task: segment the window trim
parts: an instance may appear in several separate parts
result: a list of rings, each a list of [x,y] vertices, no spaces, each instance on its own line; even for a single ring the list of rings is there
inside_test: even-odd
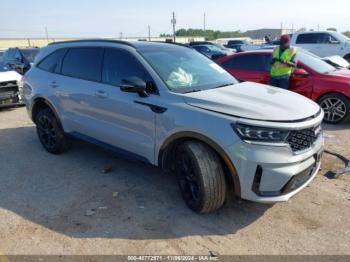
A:
[[[125,49],[119,47],[107,46],[109,47],[103,46],[75,46],[73,47],[64,47],[56,49],[52,52],[47,55],[38,62],[35,66],[36,68],[49,73],[63,76],[75,79],[77,79],[91,82],[96,83],[107,85],[113,87],[119,87],[120,89],[120,85],[115,85],[103,81],[103,68],[105,56],[106,49],[115,49],[120,50],[129,54],[133,57],[134,57],[136,62],[142,67],[149,76],[155,88],[155,91],[148,94],[155,95],[160,95],[158,86],[156,84],[152,76],[145,67],[133,53]],[[76,48],[102,48],[103,50],[102,58],[100,66],[101,70],[100,81],[90,80],[92,79],[86,79],[74,76],[66,75],[62,73],[62,68],[63,62],[67,55],[69,50]],[[60,63],[58,72],[51,72],[38,67],[46,58],[55,52],[56,52],[63,49],[66,49],[65,53],[62,57]],[[141,55],[142,59],[144,57],[139,53]]]

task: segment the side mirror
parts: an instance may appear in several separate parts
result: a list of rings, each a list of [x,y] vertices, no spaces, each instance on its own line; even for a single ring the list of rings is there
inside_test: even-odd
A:
[[[339,41],[334,39],[335,38],[329,37],[328,42],[330,44],[339,44],[340,42]]]
[[[298,68],[294,70],[293,74],[296,76],[300,76],[305,77],[309,76],[309,74],[306,70],[301,68]]]
[[[138,93],[140,97],[148,97],[149,95],[146,91],[146,89],[147,85],[145,81],[137,77],[129,77],[127,78],[122,80],[122,84],[120,84],[120,87],[121,91],[126,92]]]

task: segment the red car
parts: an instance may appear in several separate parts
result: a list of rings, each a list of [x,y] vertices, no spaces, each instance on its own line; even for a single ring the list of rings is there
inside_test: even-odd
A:
[[[308,52],[299,50],[298,55],[298,68],[294,70],[293,74],[291,78],[290,89],[315,101],[322,107],[325,113],[325,122],[335,124],[347,121],[350,117],[350,70],[346,69],[338,69],[323,61],[318,57]],[[235,54],[218,59],[216,62],[224,68],[240,81],[250,81],[265,84],[270,84],[270,73],[272,57],[272,50],[257,50],[255,51],[249,51]]]

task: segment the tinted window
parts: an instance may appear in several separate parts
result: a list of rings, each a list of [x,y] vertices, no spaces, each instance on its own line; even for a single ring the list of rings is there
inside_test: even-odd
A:
[[[223,67],[226,69],[248,70],[253,71],[265,71],[266,69],[264,55],[258,54],[251,54],[249,55],[242,55],[236,56],[228,60],[223,63]]]
[[[64,59],[62,66],[62,74],[75,77],[93,81],[100,81],[101,75],[101,66],[103,54],[103,48],[91,48],[87,47],[85,48],[73,48],[68,51]]]
[[[54,52],[42,60],[38,66],[40,68],[47,71],[52,72],[58,73],[60,71],[60,67],[62,59],[67,50],[68,49],[61,49]]]
[[[103,74],[102,81],[109,84],[116,85],[120,85],[123,79],[130,77],[137,77],[147,82],[151,80],[142,65],[138,62],[134,56],[126,51],[115,49],[106,49],[104,58],[103,67]]]
[[[297,39],[296,43],[299,44],[327,44],[331,42],[332,41],[338,41],[332,35],[324,33],[312,33],[310,34],[300,34]]]

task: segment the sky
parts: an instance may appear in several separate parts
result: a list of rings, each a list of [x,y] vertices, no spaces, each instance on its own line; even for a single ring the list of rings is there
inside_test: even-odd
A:
[[[148,36],[148,25],[151,27],[151,36],[157,36],[162,33],[172,34],[171,15],[174,10],[177,20],[176,28],[203,28],[204,13],[206,13],[206,28],[224,31],[247,30],[263,28],[280,28],[282,22],[284,28],[299,28],[304,27],[308,29],[323,30],[330,27],[334,27],[341,31],[350,31],[350,0],[227,0],[157,0],[125,0],[121,1],[117,0],[0,0],[1,11],[0,20],[0,37],[45,37],[45,26],[50,37],[119,37],[121,33],[125,36]]]

